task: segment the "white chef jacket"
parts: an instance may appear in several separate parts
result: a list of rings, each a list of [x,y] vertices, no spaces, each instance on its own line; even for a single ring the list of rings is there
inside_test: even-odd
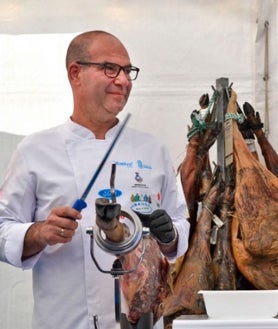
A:
[[[87,207],[82,210],[82,220],[78,222],[78,228],[71,242],[47,247],[40,253],[23,261],[21,259],[25,234],[29,227],[34,222],[46,219],[52,208],[64,205],[73,205],[75,200],[81,196],[99,165],[119,128],[119,124],[108,131],[105,140],[96,139],[92,132],[68,119],[64,124],[29,136],[20,142],[13,156],[0,192],[0,260],[21,268],[33,270],[33,286],[34,302],[33,329],[95,329],[96,317],[100,329],[111,329],[116,328],[114,305],[114,278],[109,274],[104,274],[97,269],[90,255],[90,237],[85,231],[95,223],[95,199],[101,197],[109,197],[111,164],[116,162],[116,176],[115,183],[117,202],[126,209],[141,210],[149,212],[156,208],[165,209],[171,217],[180,237],[176,256],[182,255],[188,247],[189,224],[186,218],[186,207],[184,196],[177,192],[176,179],[169,155],[165,148],[152,136],[127,127],[123,131],[94,185],[86,199]],[[95,246],[94,255],[103,270],[111,270],[115,257]],[[163,328],[162,324],[155,327]]]

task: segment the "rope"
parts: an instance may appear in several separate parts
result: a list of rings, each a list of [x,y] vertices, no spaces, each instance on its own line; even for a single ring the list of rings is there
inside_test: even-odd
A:
[[[209,101],[209,103],[206,111],[202,117],[199,114],[198,116],[197,110],[191,117],[192,124],[193,124],[191,129],[187,135],[188,140],[189,140],[197,133],[205,131],[207,128],[207,124],[205,121],[207,116],[210,112],[211,108],[215,101],[216,97],[216,91],[215,91]]]
[[[225,116],[225,121],[229,119],[233,119],[237,121],[241,124],[244,122],[245,118],[243,114],[241,113],[242,114],[236,113],[226,113]]]
[[[207,129],[208,125],[205,120],[207,116],[210,112],[212,105],[215,103],[217,95],[217,91],[215,90],[211,98],[210,99],[207,109],[205,113],[201,118],[200,114],[197,111],[193,112],[192,117],[191,115],[192,124],[193,124],[191,129],[187,135],[188,140],[189,140],[196,134],[204,131]],[[232,119],[236,120],[239,124],[243,124],[245,120],[245,116],[241,113],[226,113],[225,116],[225,121],[231,119]],[[225,90],[228,99],[230,98],[230,94],[231,88],[227,87]]]

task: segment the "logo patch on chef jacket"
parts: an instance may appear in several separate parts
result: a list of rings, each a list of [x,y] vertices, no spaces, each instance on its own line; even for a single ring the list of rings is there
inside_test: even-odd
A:
[[[142,183],[143,182],[143,178],[140,176],[139,172],[135,172],[135,179],[138,183]]]
[[[144,214],[149,214],[153,212],[156,209],[160,208],[160,193],[154,194],[150,194],[142,192],[137,192],[139,193],[132,194],[131,197],[131,208],[133,211],[137,211]]]
[[[110,199],[112,199],[110,189],[103,189],[99,191],[98,194],[99,195],[104,198],[112,200]],[[115,196],[118,197],[122,195],[122,191],[121,191],[117,189],[115,189]]]
[[[151,214],[153,211],[153,209],[149,203],[145,202],[136,202],[132,204],[131,209],[134,211],[141,212],[139,213],[146,214]]]
[[[148,181],[148,177],[145,177],[147,173],[142,173],[142,171],[138,171],[134,172],[134,182],[132,186],[131,185],[132,192],[130,196],[130,200],[131,202],[130,206],[131,210],[139,212],[145,214],[150,214],[156,209],[160,208],[160,204],[161,198],[160,192],[156,192],[145,182]],[[143,168],[142,162],[138,161],[137,162],[139,168],[139,162]]]

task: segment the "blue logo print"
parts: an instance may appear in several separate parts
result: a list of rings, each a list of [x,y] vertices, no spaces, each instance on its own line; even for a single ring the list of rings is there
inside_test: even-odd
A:
[[[152,169],[152,166],[144,163],[143,162],[142,160],[137,160],[137,164],[138,168],[143,169]]]
[[[110,189],[104,189],[102,190],[101,190],[97,193],[102,197],[108,199],[112,200],[110,199],[112,199]],[[118,197],[122,195],[122,192],[121,191],[116,189],[115,192],[115,196]]]

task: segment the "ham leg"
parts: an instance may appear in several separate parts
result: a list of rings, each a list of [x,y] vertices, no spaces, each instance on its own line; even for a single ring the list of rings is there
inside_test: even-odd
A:
[[[127,310],[127,315],[128,321],[132,324],[136,324],[144,313],[152,312],[153,314],[154,323],[163,315],[163,301],[170,292],[172,288],[172,279],[170,271],[170,265],[166,257],[162,256],[157,241],[151,237],[145,237],[145,243],[146,243],[144,256],[142,261],[135,271],[129,274],[126,274],[121,277],[121,286]],[[130,253],[124,255],[119,258],[124,269],[128,270],[133,268],[137,265],[142,253],[142,240],[138,247]]]
[[[164,309],[165,323],[170,323],[173,319],[182,314],[205,314],[206,312],[202,296],[198,292],[200,289],[209,290],[213,289],[214,283],[212,265],[212,260],[210,250],[210,243],[211,223],[212,215],[216,207],[219,194],[223,186],[223,182],[219,171],[217,171],[217,175],[213,181],[212,185],[204,199],[203,204],[203,208],[198,219],[197,225],[192,237],[189,248],[187,252],[182,260],[182,264],[180,270],[175,279],[173,293],[168,296],[164,303]]]
[[[269,289],[278,288],[278,182],[278,178],[274,175],[262,164],[253,157],[249,151],[237,127],[236,121],[233,125],[234,151],[234,159],[236,167],[235,211],[232,226],[232,243],[233,251],[237,266],[241,272],[253,285],[259,289]],[[233,90],[231,96],[228,106],[228,112],[236,113],[236,94]]]
[[[274,175],[278,177],[278,155],[277,153],[269,142],[263,130],[263,125],[261,121],[260,116],[258,112],[255,113],[255,111],[251,105],[249,103],[245,102],[243,106],[244,112],[246,116],[246,118],[256,137],[261,149],[265,162],[266,166]]]
[[[234,190],[235,186],[234,177],[234,166],[230,165],[226,170],[226,177],[225,188],[222,199],[219,199],[219,203],[220,213],[219,217],[223,225],[218,229],[217,240],[213,255],[214,288],[216,290],[236,290],[236,266],[232,250],[231,241],[231,223],[233,214],[234,202]]]

